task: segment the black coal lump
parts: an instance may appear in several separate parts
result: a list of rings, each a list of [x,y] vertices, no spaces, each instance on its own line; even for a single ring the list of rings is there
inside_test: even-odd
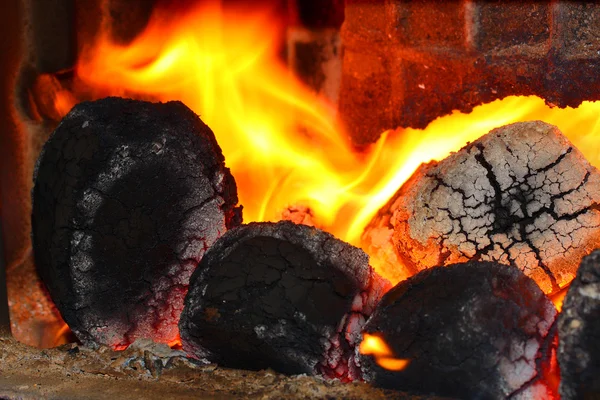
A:
[[[565,400],[576,399],[595,399],[600,398],[600,250],[596,250],[582,260],[575,278],[572,282],[563,303],[563,307],[558,319],[558,333],[559,337],[558,358],[560,369],[561,381],[559,389],[561,398]]]
[[[277,223],[251,223],[231,230],[221,237],[205,255],[192,277],[180,323],[180,329],[183,346],[192,356],[230,367],[257,370],[267,368],[290,374],[303,373],[347,380],[360,378],[355,358],[355,347],[359,342],[361,328],[389,283],[377,275],[369,266],[368,257],[364,252],[318,229],[285,221]]]
[[[375,336],[383,340],[392,353],[389,357],[409,361],[403,370],[388,370],[380,365],[381,361],[372,354],[360,355],[360,362],[364,378],[376,386],[407,391],[414,393],[465,398],[504,398],[524,391],[542,377],[540,361],[550,350],[549,334],[556,315],[556,309],[534,281],[516,268],[492,262],[473,262],[433,268],[422,272],[398,284],[384,296],[364,328],[363,333]]]
[[[190,276],[205,252],[226,230],[241,223],[241,210],[238,205],[236,186],[212,131],[182,102],[154,103],[112,97],[76,105],[64,118],[43,147],[35,169],[32,196],[32,241],[37,269],[61,315],[79,339],[88,344],[105,344],[121,349],[142,336],[166,343],[178,337],[177,325]]]

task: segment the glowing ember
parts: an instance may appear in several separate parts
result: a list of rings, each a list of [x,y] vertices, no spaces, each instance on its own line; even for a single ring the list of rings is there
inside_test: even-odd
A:
[[[173,340],[168,343],[168,346],[173,349],[177,350],[181,350],[182,349],[182,345],[180,336],[181,335],[177,334],[177,337]]]
[[[584,103],[577,109],[550,109],[537,97],[511,97],[475,108],[469,115],[457,113],[436,120],[424,130],[409,129],[385,132],[379,142],[363,152],[354,151],[331,108],[299,83],[287,70],[277,55],[277,38],[283,36],[275,23],[278,19],[267,10],[241,11],[209,3],[176,18],[157,10],[145,31],[128,46],[116,45],[109,40],[109,32],[101,32],[96,42],[84,50],[76,69],[77,87],[87,88],[80,93],[56,93],[56,109],[63,114],[70,104],[94,96],[117,95],[165,101],[180,100],[194,110],[213,130],[236,180],[246,222],[259,221],[277,221],[289,205],[302,204],[313,211],[318,226],[355,245],[360,245],[360,235],[370,219],[422,162],[443,158],[496,127],[518,121],[540,119],[557,126],[584,154],[595,166],[600,166],[600,147],[593,145],[600,132],[600,103]],[[372,256],[372,264],[377,270],[379,261]]]
[[[393,357],[393,353],[389,347],[381,337],[372,334],[364,333],[363,336],[363,341],[361,342],[359,350],[362,355],[373,355],[378,365],[385,369],[395,371],[400,371],[407,367],[411,360],[404,359],[400,359]]]

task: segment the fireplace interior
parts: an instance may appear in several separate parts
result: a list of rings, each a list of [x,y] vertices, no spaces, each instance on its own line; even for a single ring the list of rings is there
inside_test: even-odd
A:
[[[0,398],[219,397],[238,398],[593,398],[600,395],[600,353],[594,339],[600,335],[600,262],[594,250],[600,248],[600,102],[600,4],[569,1],[536,1],[266,0],[252,3],[236,0],[172,1],[168,0],[5,0],[1,23],[0,186]]]

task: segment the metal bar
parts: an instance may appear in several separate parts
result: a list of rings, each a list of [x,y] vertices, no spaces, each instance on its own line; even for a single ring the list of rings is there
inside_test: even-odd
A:
[[[10,326],[10,319],[8,301],[7,291],[6,276],[6,261],[4,255],[3,241],[2,234],[2,226],[0,222],[0,336],[10,335],[11,331]]]

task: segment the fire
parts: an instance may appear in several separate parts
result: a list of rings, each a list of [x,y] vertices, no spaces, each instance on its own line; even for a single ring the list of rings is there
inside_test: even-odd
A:
[[[551,297],[551,300],[554,304],[559,313],[562,309],[563,302],[565,297],[566,296],[569,289],[569,286],[567,286],[555,294]]]
[[[64,321],[62,325],[55,334],[54,340],[53,342],[53,346],[58,346],[69,343],[69,339],[70,329],[69,327]]]
[[[363,340],[360,345],[359,350],[362,355],[373,355],[374,358],[378,365],[385,369],[395,371],[400,371],[406,368],[411,360],[395,358],[392,351],[382,338],[376,335],[364,333],[363,336]]]
[[[357,246],[365,226],[376,212],[410,176],[421,163],[434,159],[441,159],[496,127],[518,121],[538,119],[557,125],[595,166],[600,166],[600,148],[594,144],[599,132],[600,103],[584,103],[577,110],[550,108],[536,97],[511,97],[475,108],[469,115],[457,113],[437,119],[424,130],[406,129],[384,132],[380,141],[360,153],[352,147],[331,106],[319,98],[292,76],[278,57],[278,37],[283,37],[275,15],[257,6],[252,11],[221,7],[219,2],[208,2],[182,15],[163,14],[158,8],[142,35],[126,46],[111,42],[108,30],[101,31],[95,42],[82,51],[75,73],[78,88],[87,88],[79,93],[56,93],[56,109],[63,113],[76,102],[93,97],[113,95],[164,101],[180,100],[195,111],[213,130],[236,180],[245,222],[279,220],[286,207],[300,204],[311,208],[320,227]],[[372,258],[372,264],[377,270],[377,260]]]

